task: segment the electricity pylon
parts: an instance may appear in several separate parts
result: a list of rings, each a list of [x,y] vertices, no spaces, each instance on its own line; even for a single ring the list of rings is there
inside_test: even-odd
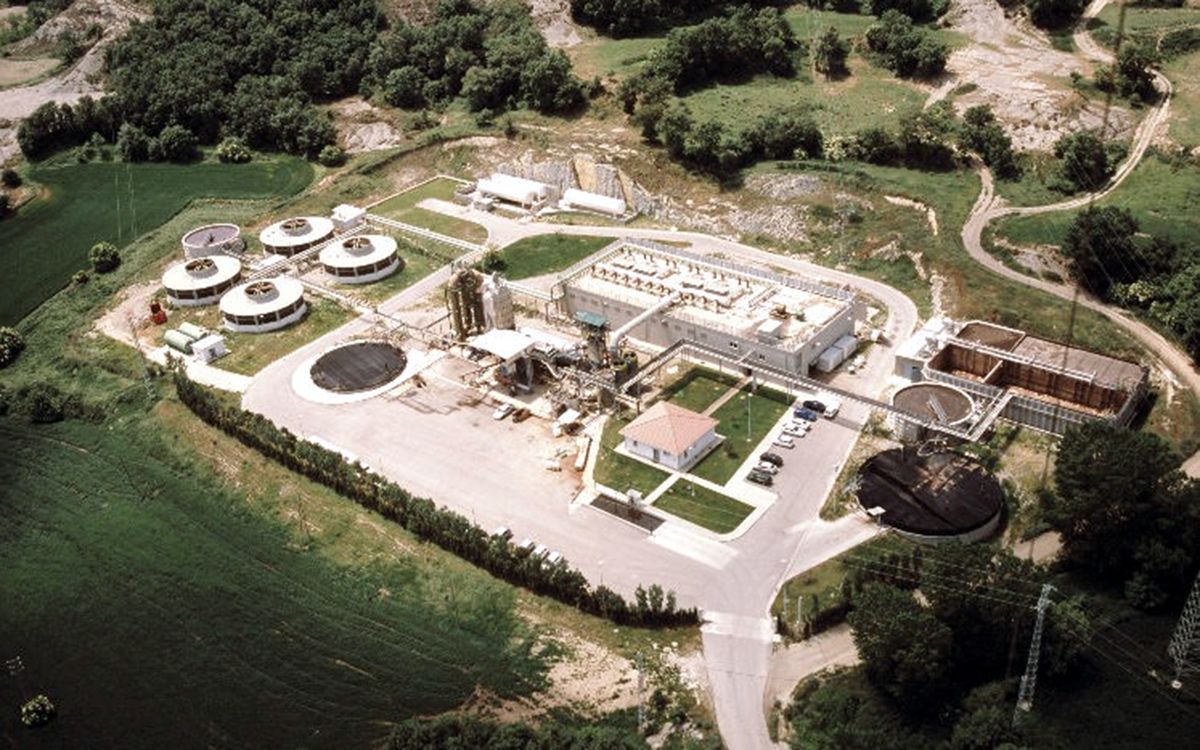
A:
[[[1050,602],[1050,594],[1055,589],[1052,585],[1044,584],[1036,606],[1037,616],[1029,650],[1026,668],[1020,684],[1020,689],[1013,717],[1013,727],[1018,726],[1026,714],[1032,711],[1045,615]]]
[[[1184,675],[1200,672],[1200,572],[1196,580],[1186,602],[1178,623],[1167,649],[1168,653],[1174,664],[1175,674],[1171,684],[1174,689],[1182,688],[1182,679]]]

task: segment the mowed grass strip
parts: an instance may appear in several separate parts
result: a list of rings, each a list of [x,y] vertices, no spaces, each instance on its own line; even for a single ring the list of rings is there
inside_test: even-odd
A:
[[[703,486],[682,479],[677,481],[654,502],[653,507],[665,511],[717,533],[728,533],[737,528],[754,509],[753,507]]]
[[[313,169],[306,161],[289,157],[275,157],[240,165],[205,162],[187,165],[98,162],[83,164],[45,163],[34,168],[29,177],[44,187],[43,194],[0,223],[0,255],[8,269],[6,294],[0,296],[0,324],[14,324],[69,282],[74,272],[88,267],[88,249],[96,242],[109,240],[121,248],[149,230],[159,226],[196,199],[258,199],[290,196],[302,190],[312,181]]]
[[[583,235],[549,234],[524,238],[504,248],[502,252],[506,267],[503,275],[513,281],[563,271],[613,242],[614,238]]]
[[[0,717],[0,733],[25,737],[36,747],[142,748],[189,747],[366,747],[383,744],[392,721],[455,709],[479,689],[513,698],[544,686],[545,659],[531,655],[532,633],[516,612],[516,590],[479,572],[450,576],[394,549],[388,556],[357,558],[353,565],[336,565],[305,548],[301,531],[265,519],[179,450],[184,444],[143,429],[154,422],[102,425],[73,422],[34,428],[0,418],[0,481],[7,490],[0,494],[0,570],[0,642],[24,660],[27,689],[49,694],[58,706],[58,719],[33,737],[19,725],[15,710]],[[307,519],[302,493],[287,487],[277,498],[292,518]],[[19,683],[0,680],[0,704],[20,705]]]
[[[649,494],[668,478],[668,473],[637,460],[617,453],[615,449],[623,440],[618,432],[633,420],[615,417],[610,417],[606,423],[602,434],[600,450],[596,460],[594,475],[595,481],[621,493],[632,489],[639,490],[644,497]]]
[[[486,228],[473,222],[421,208],[416,204],[431,198],[452,201],[455,190],[461,183],[448,178],[440,177],[386,200],[370,209],[372,213],[470,242],[483,243],[488,235]],[[448,252],[449,248],[443,251],[439,247],[439,252]]]
[[[722,373],[703,367],[694,367],[679,378],[663,388],[659,397],[684,408],[701,413],[738,383],[740,378],[732,374]]]
[[[760,386],[755,394],[749,384],[735,396],[713,412],[711,416],[719,421],[717,432],[726,438],[723,443],[702,460],[690,473],[715,483],[723,485],[730,480],[740,465],[752,455],[758,444],[792,405],[785,395]]]

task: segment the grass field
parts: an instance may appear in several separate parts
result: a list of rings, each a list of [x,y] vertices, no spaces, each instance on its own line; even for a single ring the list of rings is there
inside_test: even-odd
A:
[[[252,199],[288,196],[303,190],[312,179],[313,168],[300,158],[280,157],[239,165],[206,162],[194,164],[47,163],[30,170],[30,179],[44,186],[45,194],[0,223],[0,253],[10,271],[8,289],[0,299],[0,324],[14,324],[68,282],[75,271],[88,267],[87,251],[97,241],[112,241],[121,248],[144,232],[162,224],[196,198]]]
[[[789,621],[794,621],[796,603],[799,598],[803,598],[803,615],[812,614],[814,602],[819,606],[827,606],[838,601],[843,580],[852,575],[858,569],[845,564],[863,556],[870,558],[891,553],[907,553],[914,545],[899,536],[889,535],[876,537],[846,552],[842,553],[787,580],[777,594],[771,609],[773,615],[786,615]],[[784,612],[784,601],[788,602],[788,611]]]
[[[668,473],[637,460],[619,454],[614,450],[623,440],[618,432],[632,420],[615,417],[610,417],[606,423],[602,434],[600,449],[596,459],[594,474],[595,481],[619,492],[625,492],[630,489],[637,489],[644,496],[648,495],[668,478]]]
[[[306,297],[310,310],[302,321],[280,330],[264,333],[241,333],[222,329],[220,312],[216,306],[174,309],[170,311],[167,325],[155,329],[160,339],[155,341],[155,346],[164,343],[161,338],[167,331],[187,321],[221,333],[225,336],[230,353],[214,363],[217,367],[245,375],[253,375],[272,362],[348,322],[354,317],[354,313],[329,300],[310,294]]]
[[[697,366],[690,369],[677,379],[663,388],[659,397],[687,409],[698,412],[702,412],[723,395],[741,379],[733,374],[722,373],[706,368]]]
[[[505,277],[514,280],[524,279],[545,274],[561,272],[613,242],[613,238],[581,235],[549,234],[524,238],[503,248],[503,256],[506,263]]]
[[[130,428],[72,423],[34,429],[0,419],[0,445],[7,459],[0,467],[0,509],[8,520],[0,531],[0,596],[11,605],[0,608],[0,641],[26,664],[20,681],[0,681],[0,704],[16,706],[18,688],[48,693],[60,712],[52,726],[32,734],[18,727],[14,710],[2,712],[0,733],[26,747],[160,748],[165,747],[368,747],[386,738],[390,721],[456,708],[480,685],[499,694],[524,694],[543,683],[545,660],[528,655],[532,636],[515,613],[515,590],[481,574],[459,579],[453,590],[404,557],[341,569],[299,548],[281,526],[264,522],[197,468],[155,442],[157,437],[129,435]]]
[[[681,479],[677,481],[653,503],[653,507],[665,511],[715,532],[723,534],[728,533],[737,528],[754,509],[753,507],[702,486]]]
[[[426,228],[433,231],[471,242],[481,243],[487,239],[487,230],[481,225],[465,220],[416,207],[423,200],[433,198],[450,201],[459,182],[446,178],[435,178],[427,183],[388,199],[370,209],[373,213],[402,222]]]
[[[1200,51],[1170,61],[1164,67],[1164,72],[1173,83],[1175,91],[1172,102],[1171,116],[1168,127],[1168,133],[1171,139],[1189,148],[1200,146]]]
[[[401,244],[400,254],[404,261],[404,266],[401,270],[382,280],[354,288],[353,287],[340,290],[347,294],[364,300],[372,304],[379,304],[428,275],[444,264],[439,260],[425,254],[411,250],[406,251],[403,244]]]
[[[726,438],[724,442],[692,469],[690,473],[718,484],[724,484],[730,480],[737,469],[751,454],[758,444],[791,406],[791,400],[785,395],[764,387],[759,387],[756,393],[751,393],[751,386],[747,385],[739,393],[713,412],[711,416],[719,421],[717,432]]]

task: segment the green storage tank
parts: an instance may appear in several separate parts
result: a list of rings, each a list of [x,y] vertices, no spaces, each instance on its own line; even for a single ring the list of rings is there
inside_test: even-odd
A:
[[[191,322],[184,322],[179,325],[178,330],[191,341],[195,341],[209,334],[207,330]]]
[[[164,339],[167,345],[171,348],[188,355],[192,354],[192,339],[186,334],[179,330],[172,329],[165,332]]]

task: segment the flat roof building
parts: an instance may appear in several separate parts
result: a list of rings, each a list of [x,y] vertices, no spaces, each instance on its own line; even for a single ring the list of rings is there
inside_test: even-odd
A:
[[[574,319],[580,313],[603,316],[613,328],[614,342],[626,335],[663,348],[685,339],[720,350],[749,364],[766,365],[805,376],[818,357],[838,340],[852,334],[863,309],[852,292],[793,276],[781,275],[648,242],[621,239],[564,273],[556,284],[563,313]]]

